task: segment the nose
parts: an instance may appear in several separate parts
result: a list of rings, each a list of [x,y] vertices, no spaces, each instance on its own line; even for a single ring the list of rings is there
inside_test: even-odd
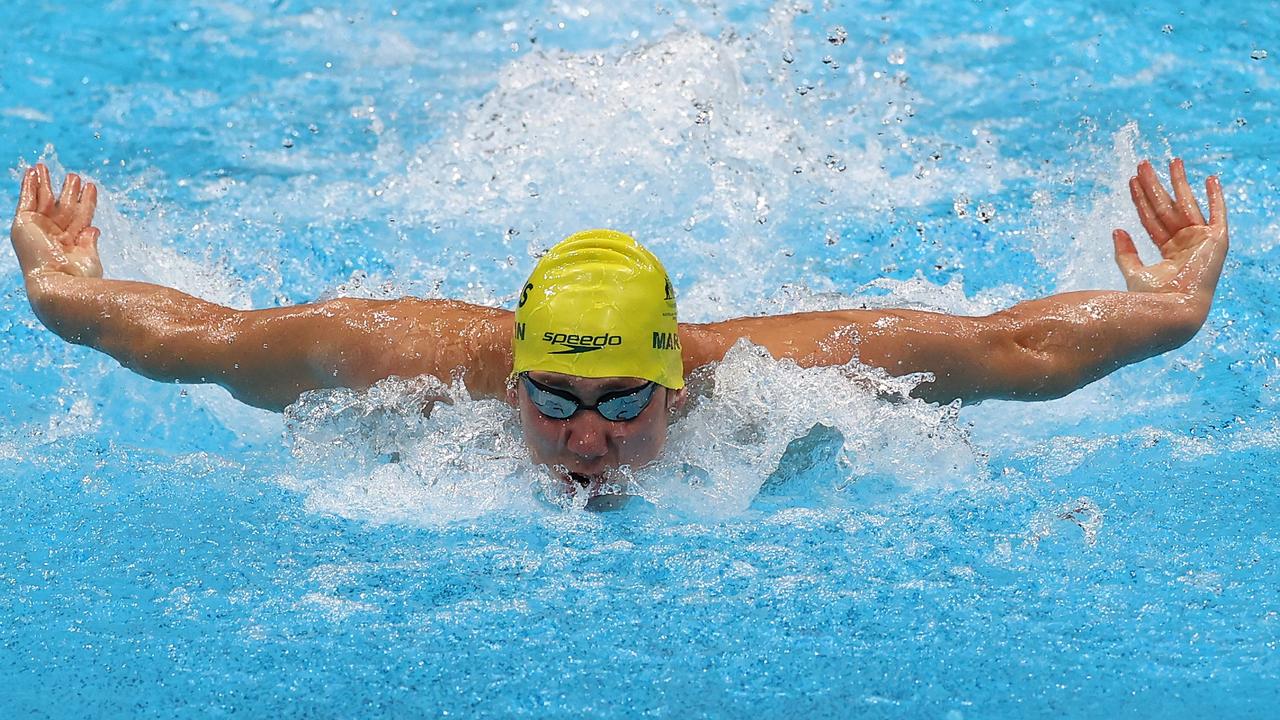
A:
[[[568,423],[568,434],[566,438],[566,447],[569,451],[586,460],[593,460],[607,455],[610,439],[610,431],[609,422],[594,412],[581,412]]]

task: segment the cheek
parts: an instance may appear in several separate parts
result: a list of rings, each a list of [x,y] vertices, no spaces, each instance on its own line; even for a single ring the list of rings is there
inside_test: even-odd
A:
[[[521,424],[526,445],[530,450],[535,462],[549,462],[559,445],[561,423],[549,421],[540,414],[528,407],[521,407],[520,412]]]
[[[659,413],[656,417],[643,417],[637,421],[638,424],[617,440],[622,462],[636,464],[646,463],[656,458],[665,444],[667,437],[667,425],[664,417]]]

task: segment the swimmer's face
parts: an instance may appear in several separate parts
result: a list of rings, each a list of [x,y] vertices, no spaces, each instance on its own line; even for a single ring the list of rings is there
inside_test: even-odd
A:
[[[632,377],[588,378],[549,372],[532,371],[527,374],[535,383],[575,397],[583,406],[568,419],[557,419],[543,414],[531,400],[524,382],[517,381],[507,397],[518,409],[526,443],[534,461],[550,468],[569,490],[584,485],[592,495],[598,494],[608,472],[623,465],[636,469],[654,460],[666,443],[669,419],[684,401],[685,393],[657,385],[647,406],[632,420],[611,422],[591,407],[603,397],[645,386],[647,381]]]

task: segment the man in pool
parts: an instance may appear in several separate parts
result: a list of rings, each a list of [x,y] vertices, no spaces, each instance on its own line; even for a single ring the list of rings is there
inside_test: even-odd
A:
[[[802,366],[842,365],[854,358],[897,375],[926,372],[933,376],[912,394],[930,402],[1055,399],[1125,366],[1181,346],[1197,334],[1209,311],[1229,243],[1225,201],[1217,177],[1205,182],[1211,216],[1205,221],[1180,159],[1170,163],[1172,197],[1145,161],[1128,184],[1140,220],[1163,259],[1143,265],[1128,232],[1114,230],[1115,258],[1129,290],[1073,292],[1027,301],[983,318],[909,310],[844,310],[742,318],[704,324],[677,323],[675,293],[660,262],[634,239],[615,231],[593,230],[572,235],[543,256],[521,289],[515,312],[452,301],[408,298],[392,301],[347,299],[265,310],[239,311],[213,304],[166,287],[103,278],[93,221],[97,188],[70,173],[56,199],[47,168],[39,164],[25,172],[11,234],[33,312],[47,327],[69,342],[95,347],[145,377],[168,382],[218,383],[244,403],[279,411],[310,390],[339,387],[362,389],[391,376],[431,375],[446,382],[457,373],[474,396],[506,398],[517,409],[531,456],[571,487],[579,484],[595,494],[614,468],[643,466],[657,457],[666,442],[669,418],[685,400],[684,379],[694,369],[717,362],[741,338]]]

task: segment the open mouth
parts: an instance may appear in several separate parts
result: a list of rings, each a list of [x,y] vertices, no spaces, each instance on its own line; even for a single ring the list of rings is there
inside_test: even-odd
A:
[[[606,469],[602,472],[590,474],[570,471],[566,468],[561,466],[553,468],[554,475],[562,484],[566,493],[573,494],[585,490],[589,497],[601,495],[622,493],[625,485],[625,476],[617,474],[613,469]]]
[[[629,471],[622,468],[605,468],[602,472],[590,474],[570,471],[562,465],[550,467],[550,475],[556,482],[554,487],[544,485],[544,490],[551,492],[548,498],[557,503],[563,504],[567,502],[575,504],[585,499],[585,508],[589,510],[604,511],[619,509],[627,505],[631,497],[629,490]]]

